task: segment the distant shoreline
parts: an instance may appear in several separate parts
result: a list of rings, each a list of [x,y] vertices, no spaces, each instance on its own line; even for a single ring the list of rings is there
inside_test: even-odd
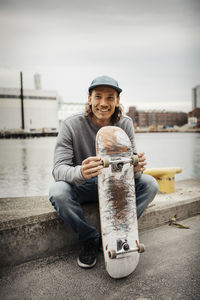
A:
[[[12,139],[18,138],[20,139],[45,137],[55,137],[59,134],[58,133],[57,131],[44,131],[46,130],[38,132],[36,131],[32,132],[20,131],[0,131],[0,139]],[[144,128],[146,129],[140,128],[142,129],[135,129],[135,133],[167,133],[171,132],[180,133],[200,133],[200,128],[187,128],[183,129],[183,128],[178,129],[173,128],[161,129],[156,129]]]
[[[173,132],[178,133],[200,133],[200,128],[182,129],[176,129],[170,128],[172,129],[160,129],[156,130],[146,129],[135,129],[135,133],[168,133],[170,132],[175,133]]]
[[[0,139],[12,139],[20,138],[18,139],[35,138],[44,137],[57,136],[58,134],[59,133],[54,131],[52,132],[19,132],[10,132],[8,131],[4,132],[0,131]]]

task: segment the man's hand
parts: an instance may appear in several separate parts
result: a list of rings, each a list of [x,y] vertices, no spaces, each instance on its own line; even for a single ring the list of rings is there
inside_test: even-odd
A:
[[[135,173],[138,172],[143,172],[145,169],[145,165],[147,164],[146,159],[144,155],[145,153],[143,152],[141,153],[139,153],[138,156],[139,161],[137,165],[134,167],[134,171]]]
[[[93,157],[89,157],[82,162],[81,170],[83,177],[87,180],[100,174],[103,167],[101,164],[101,158],[95,156]]]

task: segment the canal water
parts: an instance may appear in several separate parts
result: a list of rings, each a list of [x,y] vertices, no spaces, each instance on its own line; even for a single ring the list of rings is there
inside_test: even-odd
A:
[[[40,195],[48,195],[49,186],[52,184],[53,180],[51,173],[53,164],[53,154],[56,141],[56,137],[43,137],[45,138],[19,139],[0,139],[0,198],[5,197],[33,196]],[[138,152],[145,152],[148,164],[147,168],[158,167],[172,167],[177,166],[183,169],[182,173],[176,175],[176,180],[199,177],[200,175],[200,133],[136,133],[136,140]]]

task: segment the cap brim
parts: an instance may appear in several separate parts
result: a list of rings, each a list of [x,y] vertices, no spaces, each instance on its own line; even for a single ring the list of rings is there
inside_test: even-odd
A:
[[[95,84],[91,86],[90,86],[88,90],[89,90],[89,92],[96,87],[101,86],[107,86],[111,87],[116,90],[119,94],[122,92],[122,88],[121,90],[120,88],[109,84],[104,83],[102,84]]]

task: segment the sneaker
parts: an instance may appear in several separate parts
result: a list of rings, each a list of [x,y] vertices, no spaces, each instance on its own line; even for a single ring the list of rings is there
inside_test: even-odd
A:
[[[83,247],[77,260],[79,266],[83,268],[92,268],[96,263],[96,259],[98,251],[99,245],[99,238],[95,239],[91,239],[84,241],[83,246]]]

